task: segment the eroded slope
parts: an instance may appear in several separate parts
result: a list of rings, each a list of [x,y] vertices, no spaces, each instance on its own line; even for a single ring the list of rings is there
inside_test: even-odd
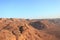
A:
[[[10,18],[12,19],[8,19],[2,18],[4,19],[0,19],[0,40],[60,40],[56,35],[57,34],[51,32],[54,32],[56,29],[55,25],[56,26],[54,23],[50,23],[50,22],[45,20],[43,21],[37,21],[31,22],[33,21],[27,21],[24,19],[19,19],[13,18],[15,19]],[[53,31],[53,29],[54,29],[54,30]],[[59,31],[60,31],[60,30],[59,29]],[[54,35],[53,36],[53,34],[54,34]]]

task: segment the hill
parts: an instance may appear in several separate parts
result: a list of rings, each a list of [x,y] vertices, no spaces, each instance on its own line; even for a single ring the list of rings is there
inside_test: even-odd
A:
[[[35,20],[37,19],[30,20],[28,19],[23,19],[11,18],[0,18],[0,40],[60,40],[60,21],[59,23],[60,19],[46,19],[40,20],[41,19],[37,20],[39,19]]]

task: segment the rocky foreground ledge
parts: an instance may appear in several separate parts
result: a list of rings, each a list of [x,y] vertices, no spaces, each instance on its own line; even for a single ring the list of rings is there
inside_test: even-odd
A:
[[[0,18],[0,40],[60,40],[60,22],[56,20],[33,20],[23,19],[9,18],[10,19],[6,18]]]

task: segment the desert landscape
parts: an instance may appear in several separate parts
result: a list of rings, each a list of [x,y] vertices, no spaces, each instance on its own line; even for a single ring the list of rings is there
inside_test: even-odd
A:
[[[0,40],[60,40],[60,19],[30,19],[32,20],[27,19],[23,19],[11,18],[0,18]]]

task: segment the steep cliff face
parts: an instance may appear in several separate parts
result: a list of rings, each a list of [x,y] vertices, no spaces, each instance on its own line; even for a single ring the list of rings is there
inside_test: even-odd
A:
[[[57,35],[59,32],[58,31],[60,31],[60,30],[57,31],[57,32],[55,32],[56,31],[56,29],[59,29],[56,27],[56,24],[52,23],[46,20],[43,20],[43,21],[31,21],[29,20],[28,21],[24,19],[16,19],[16,18],[7,19],[7,18],[5,19],[5,18],[0,19],[0,40],[60,40],[60,36]],[[57,33],[57,34],[56,34]]]

